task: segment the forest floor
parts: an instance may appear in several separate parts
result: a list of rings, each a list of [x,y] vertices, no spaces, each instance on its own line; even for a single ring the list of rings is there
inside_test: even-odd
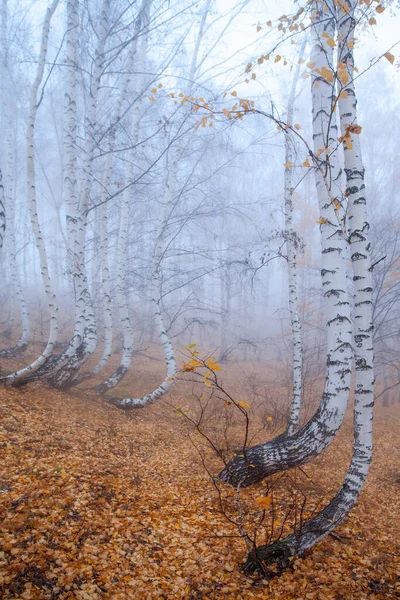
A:
[[[380,600],[400,597],[400,442],[399,438],[400,404],[385,408],[377,405],[374,430],[375,443],[374,458],[370,474],[357,507],[338,529],[279,577],[269,580],[244,575],[240,567],[247,554],[236,527],[221,514],[214,489],[200,459],[185,419],[168,404],[161,401],[146,409],[122,411],[90,392],[75,389],[69,395],[35,384],[20,389],[0,388],[0,515],[1,521],[0,598],[49,599],[205,599],[231,600],[253,598],[295,600]],[[350,412],[337,438],[329,450],[307,467],[307,479],[317,482],[309,494],[314,503],[329,501],[339,486],[348,464],[351,444],[351,416]],[[142,356],[124,385],[151,389],[163,367]],[[190,387],[178,383],[172,400],[189,407],[192,397]],[[223,369],[227,381],[238,376],[238,367],[232,364]],[[266,490],[262,483],[249,493],[259,496]],[[251,373],[266,372],[264,365],[253,364]]]

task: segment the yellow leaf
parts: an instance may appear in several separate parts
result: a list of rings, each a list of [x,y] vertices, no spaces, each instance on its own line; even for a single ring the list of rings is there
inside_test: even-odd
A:
[[[324,66],[320,69],[322,70],[317,69],[317,72],[320,73],[323,78],[330,83],[334,82],[333,81],[333,72],[329,69]]]
[[[369,20],[369,24],[371,25],[375,25],[377,22],[375,18],[373,17],[372,16]]]
[[[306,159],[303,163],[303,167],[310,167],[310,163],[308,158],[306,158]]]
[[[334,200],[333,202],[335,210],[338,211],[342,208],[342,207],[339,201],[338,200]]]
[[[157,91],[157,87],[156,89],[155,87],[151,89],[151,93],[154,94],[156,94],[158,90]]]
[[[296,130],[300,130],[301,128],[299,124],[295,124],[294,126]]]
[[[357,124],[351,124],[353,125],[349,125],[346,127],[348,131],[352,133],[357,135],[361,134],[362,130],[362,126],[361,126]]]
[[[155,98],[151,96],[150,95],[149,99],[151,102],[155,102]]]
[[[306,66],[310,69],[313,69],[315,67],[316,63],[314,62],[308,62]]]
[[[381,5],[378,5],[376,8],[376,12],[380,14],[384,12],[385,11],[385,7]]]
[[[328,219],[324,218],[321,217],[317,222],[319,224],[326,224],[328,223]]]
[[[232,94],[231,95],[235,97],[237,96],[237,92],[235,91],[234,91],[230,93]]]
[[[349,78],[347,71],[344,69],[339,69],[338,72],[338,77],[343,85],[347,85]]]
[[[268,496],[264,497],[259,497],[255,499],[254,503],[257,507],[262,509],[264,510],[270,507],[270,506],[272,502],[272,498],[271,496]]]
[[[281,56],[279,55],[278,54],[275,58],[274,62],[276,63],[280,61],[281,60]]]
[[[211,385],[211,381],[207,380],[205,380],[204,383],[207,387],[211,387],[212,383]]]
[[[237,402],[238,406],[245,408],[250,408],[250,404],[248,402],[244,401],[239,401]]]
[[[262,29],[261,25],[259,24],[258,24],[256,29],[257,31],[257,33],[261,31]]]
[[[393,66],[395,58],[394,55],[389,52],[387,52],[383,55]]]
[[[284,167],[288,169],[292,166],[292,162],[288,162],[284,164]]]
[[[332,47],[332,48],[336,46],[336,44],[334,40],[332,39],[334,38],[329,38],[326,43],[331,47]]]
[[[342,91],[339,96],[339,98],[344,99],[348,97],[348,92],[346,91]]]
[[[271,416],[267,417],[266,420],[267,422],[271,422],[273,420]]]
[[[211,358],[206,361],[206,363],[207,367],[211,370],[220,372],[221,370],[221,366],[216,363],[215,362],[213,358]]]
[[[252,75],[252,79],[255,80],[257,76],[256,73],[253,72]]]

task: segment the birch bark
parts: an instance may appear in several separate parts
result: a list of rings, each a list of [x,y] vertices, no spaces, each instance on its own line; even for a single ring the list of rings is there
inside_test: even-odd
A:
[[[49,35],[51,19],[58,5],[59,0],[53,0],[52,4],[48,7],[43,25],[41,44],[36,75],[31,88],[27,129],[27,183],[30,217],[40,261],[41,273],[50,312],[50,330],[47,344],[41,355],[33,362],[24,368],[14,372],[1,380],[8,382],[15,382],[36,371],[51,355],[57,342],[58,330],[57,312],[58,313],[57,301],[50,278],[46,251],[37,213],[35,173],[35,126],[38,104],[38,92],[43,76],[47,53]]]
[[[130,366],[133,352],[134,336],[130,318],[126,285],[126,258],[128,246],[129,222],[129,213],[133,191],[131,185],[135,175],[135,161],[136,147],[139,137],[141,113],[141,100],[146,89],[143,73],[145,72],[144,64],[147,53],[148,39],[148,26],[152,1],[144,0],[140,9],[135,28],[135,35],[128,61],[127,77],[120,96],[116,117],[119,121],[125,98],[130,86],[131,74],[135,66],[137,74],[133,90],[133,95],[135,99],[131,124],[131,143],[133,150],[125,168],[124,179],[125,188],[122,196],[117,251],[117,273],[115,290],[123,341],[122,356],[120,365],[109,378],[96,387],[100,393],[104,393],[118,384],[126,374]],[[145,32],[141,44],[138,44],[139,33],[144,23]]]
[[[71,270],[73,275],[76,299],[75,326],[74,335],[66,351],[59,359],[55,372],[48,377],[49,383],[55,387],[66,389],[77,383],[81,378],[76,374],[96,348],[97,336],[94,311],[86,273],[84,244],[85,240],[88,207],[92,182],[92,169],[96,144],[95,135],[97,101],[104,61],[104,49],[108,34],[107,20],[109,8],[109,0],[104,0],[101,11],[100,28],[91,77],[87,112],[85,122],[85,136],[83,170],[83,175],[79,196],[77,181],[77,146],[76,141],[77,127],[76,104],[76,76],[75,69],[77,54],[77,37],[78,15],[76,2],[70,0],[67,6],[69,7],[68,28],[70,46],[67,45],[67,61],[70,66],[67,82],[65,109],[65,138],[64,142],[66,159],[65,182],[67,217],[67,228]]]
[[[0,167],[0,249],[4,248],[3,247],[6,227],[6,218],[5,203],[5,199],[3,181],[2,171]]]
[[[336,149],[338,136],[334,108],[336,96],[333,72],[334,59],[332,46],[327,43],[335,34],[335,13],[333,0],[326,0],[329,9],[325,14],[319,0],[315,4],[315,15],[312,29],[313,39],[311,62],[315,64],[312,75],[313,143],[317,164],[315,169],[317,194],[319,203],[322,256],[322,283],[326,320],[327,342],[327,372],[325,389],[318,409],[309,422],[291,436],[279,436],[273,440],[244,450],[243,457],[235,456],[220,474],[221,479],[234,485],[248,486],[274,473],[306,463],[319,454],[332,442],[342,422],[348,400],[350,387],[352,354],[352,327],[346,277],[346,269],[348,252],[340,215],[342,194],[341,187],[342,174]]]
[[[337,494],[328,505],[317,515],[303,524],[300,530],[270,546],[260,547],[249,555],[246,565],[247,571],[253,571],[263,562],[281,560],[294,555],[300,555],[315,545],[342,522],[356,503],[366,479],[372,458],[372,429],[374,397],[373,340],[373,322],[372,307],[373,293],[368,220],[367,216],[363,165],[359,133],[349,132],[349,125],[357,125],[356,98],[354,83],[354,57],[353,53],[357,0],[348,0],[345,5],[339,5],[336,10],[336,17],[338,33],[338,72],[342,71],[342,75],[338,77],[339,106],[342,136],[349,134],[344,149],[344,161],[346,177],[346,196],[348,200],[347,234],[350,246],[354,286],[354,323],[355,369],[354,434],[352,459],[343,483]],[[348,94],[341,94],[343,86]]]
[[[293,146],[293,139],[287,134],[285,140],[285,161],[284,186],[285,224],[285,233],[287,252],[289,295],[289,307],[291,319],[293,352],[292,357],[292,398],[286,431],[286,435],[290,436],[298,429],[299,424],[302,394],[303,368],[303,350],[301,324],[299,305],[297,275],[297,254],[298,238],[293,228]],[[295,70],[288,103],[287,123],[293,126],[294,107],[297,85],[300,73],[300,66],[306,45],[303,44],[298,63]]]
[[[6,166],[4,180],[2,184],[3,217],[2,222],[5,228],[5,214],[8,214],[8,242],[7,247],[8,251],[12,293],[15,297],[20,309],[22,330],[19,340],[15,346],[0,351],[0,357],[10,357],[26,349],[30,338],[30,331],[29,314],[18,270],[16,258],[15,223],[14,173],[15,167],[15,156],[13,144],[13,133],[10,106],[11,99],[10,94],[9,75],[7,54],[8,34],[8,0],[3,0],[1,10],[1,69],[3,82],[2,99],[3,117],[5,132],[5,150],[6,156],[5,160]]]
[[[162,261],[164,257],[167,229],[171,215],[176,205],[176,183],[179,164],[184,149],[173,146],[167,153],[167,161],[166,178],[163,198],[162,202],[163,210],[161,222],[155,245],[153,256],[152,289],[152,295],[153,315],[159,340],[163,349],[166,366],[166,374],[161,384],[149,394],[139,398],[108,398],[111,402],[123,409],[138,408],[146,406],[166,394],[173,385],[176,371],[176,361],[173,347],[163,320],[162,309]],[[188,79],[190,83],[187,95],[190,97],[198,62],[198,55],[202,39],[204,35],[206,23],[212,0],[207,0],[201,21],[192,58]]]

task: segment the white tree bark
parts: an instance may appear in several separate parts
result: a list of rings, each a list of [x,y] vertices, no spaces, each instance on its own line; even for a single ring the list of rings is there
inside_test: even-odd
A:
[[[5,234],[6,226],[6,218],[5,203],[5,199],[3,181],[2,171],[0,167],[0,249],[3,248]]]
[[[150,393],[140,398],[110,398],[111,402],[124,409],[144,407],[166,394],[173,385],[176,372],[176,361],[173,347],[164,323],[162,313],[162,262],[165,250],[166,233],[170,217],[176,205],[176,183],[179,164],[184,149],[173,146],[167,153],[166,179],[162,203],[163,212],[160,226],[156,241],[153,258],[152,289],[152,304],[154,308],[153,316],[159,340],[163,349],[166,366],[166,376],[160,385]],[[188,94],[190,97],[195,75],[197,69],[198,55],[205,29],[206,21],[212,0],[207,0],[201,21],[192,59],[188,78],[189,86]]]
[[[137,408],[143,407],[151,403],[167,393],[173,385],[176,371],[176,362],[173,347],[163,321],[161,300],[162,278],[161,265],[164,250],[166,229],[169,222],[170,210],[174,195],[175,189],[171,177],[176,175],[180,153],[175,151],[173,164],[167,171],[167,177],[164,196],[164,215],[160,231],[156,241],[154,256],[154,268],[152,276],[152,297],[153,313],[158,336],[163,349],[166,365],[166,374],[164,379],[160,385],[150,393],[140,398],[110,398],[111,402],[124,409]]]
[[[85,125],[85,136],[82,185],[78,196],[77,174],[76,111],[76,73],[75,75],[78,17],[77,6],[74,0],[69,0],[68,23],[69,46],[67,42],[67,63],[71,66],[68,72],[65,108],[65,184],[67,216],[67,227],[70,263],[74,281],[76,302],[74,335],[67,349],[57,362],[56,372],[51,374],[48,379],[53,386],[65,389],[77,383],[81,378],[76,374],[96,348],[97,336],[94,311],[86,273],[84,244],[85,240],[88,207],[92,182],[92,167],[95,149],[95,133],[97,101],[104,60],[104,49],[108,34],[107,23],[109,0],[104,0],[101,13],[100,30],[93,66],[93,71],[90,83],[89,96]]]
[[[115,291],[123,342],[122,356],[120,365],[107,380],[95,387],[100,393],[104,393],[118,384],[126,374],[131,364],[134,340],[134,336],[129,313],[126,280],[126,259],[128,247],[129,223],[129,214],[133,191],[131,184],[135,175],[135,164],[136,146],[138,141],[141,115],[141,100],[146,90],[146,86],[143,75],[148,43],[148,25],[151,6],[151,0],[144,0],[136,20],[135,35],[128,59],[127,74],[120,96],[115,117],[119,121],[124,101],[130,86],[131,74],[134,66],[138,73],[133,87],[132,94],[135,99],[131,124],[131,144],[133,149],[125,167],[124,180],[125,186],[121,202],[120,218],[116,260],[117,264],[117,273]],[[146,29],[142,41],[139,45],[139,33],[142,28],[145,23]]]
[[[364,178],[364,170],[360,145],[360,137],[358,133],[350,135],[348,143],[344,146],[344,161],[346,177],[346,196],[348,200],[347,234],[350,244],[354,286],[354,322],[355,369],[354,436],[352,459],[343,483],[337,494],[328,505],[317,515],[303,524],[300,530],[270,546],[261,547],[249,555],[246,568],[249,572],[259,567],[260,563],[279,560],[285,560],[288,556],[301,555],[321,540],[342,522],[357,502],[368,473],[372,457],[372,428],[374,396],[373,339],[372,301],[373,297],[370,246],[368,237],[369,225],[367,217]],[[349,80],[345,87],[347,94],[339,97],[339,106],[342,136],[348,132],[348,125],[357,125],[356,98],[353,76],[354,70],[353,45],[356,22],[356,0],[348,0],[345,11],[340,5],[336,11],[338,30],[338,57],[339,69],[346,70]]]
[[[110,148],[108,154],[104,171],[103,186],[103,190],[101,195],[100,220],[100,247],[99,251],[100,257],[101,279],[102,287],[101,291],[102,297],[102,305],[104,328],[104,344],[102,356],[89,375],[95,375],[101,371],[106,365],[112,353],[113,328],[110,277],[110,273],[108,257],[108,206],[106,202],[107,195],[110,183],[111,174],[112,154]]]
[[[280,436],[269,442],[243,450],[243,457],[235,456],[220,474],[221,479],[234,485],[248,486],[272,474],[307,462],[327,448],[334,438],[342,422],[349,396],[351,373],[352,349],[352,327],[346,277],[347,245],[342,227],[339,205],[342,198],[341,185],[341,171],[337,151],[332,151],[337,145],[337,126],[333,109],[336,97],[333,73],[331,83],[324,77],[325,69],[332,71],[333,61],[333,47],[326,42],[335,36],[335,14],[333,0],[325,0],[331,9],[322,15],[321,3],[315,6],[320,13],[312,28],[313,42],[311,61],[315,66],[312,75],[313,131],[316,183],[320,211],[322,258],[322,279],[327,337],[327,374],[325,388],[318,410],[309,422],[291,436],[287,437]]]
[[[298,429],[299,425],[302,396],[303,368],[303,352],[302,335],[298,293],[297,272],[297,249],[299,240],[293,228],[293,146],[293,139],[287,134],[285,138],[285,160],[284,189],[285,235],[287,252],[289,297],[289,307],[291,319],[293,352],[292,353],[292,398],[286,431],[286,435],[290,436]],[[305,43],[300,53],[299,60],[295,70],[288,103],[287,123],[293,126],[294,107],[297,85],[300,73],[300,65],[304,53]]]
[[[14,169],[15,165],[15,160],[13,140],[13,133],[10,106],[11,101],[7,54],[8,42],[7,30],[8,26],[8,0],[3,0],[1,8],[1,74],[3,83],[2,98],[2,114],[5,131],[4,137],[5,141],[6,163],[5,174],[1,192],[3,209],[2,224],[5,228],[5,215],[8,214],[8,250],[11,279],[11,291],[15,296],[20,309],[22,330],[20,338],[15,346],[0,351],[0,357],[9,357],[25,350],[29,342],[30,332],[29,314],[18,271],[16,256],[15,227]]]
[[[57,315],[58,309],[56,296],[50,279],[46,249],[44,243],[37,212],[35,170],[35,127],[39,87],[43,78],[46,59],[51,19],[58,5],[59,0],[53,0],[52,4],[47,9],[42,32],[41,45],[36,75],[31,88],[27,129],[27,183],[30,217],[40,261],[41,273],[50,312],[50,330],[47,344],[41,355],[33,362],[24,368],[14,372],[2,380],[9,382],[15,382],[36,371],[52,355],[58,336],[58,326]]]

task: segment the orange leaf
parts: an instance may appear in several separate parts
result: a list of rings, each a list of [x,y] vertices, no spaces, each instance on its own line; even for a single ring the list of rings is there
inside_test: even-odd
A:
[[[245,408],[250,408],[250,404],[248,402],[244,401],[238,401],[238,406]]]
[[[272,498],[271,496],[268,496],[264,497],[259,497],[255,499],[254,503],[257,507],[262,509],[264,510],[270,507],[270,506],[272,502]]]
[[[394,55],[389,52],[387,52],[383,55],[393,66],[395,58]]]

